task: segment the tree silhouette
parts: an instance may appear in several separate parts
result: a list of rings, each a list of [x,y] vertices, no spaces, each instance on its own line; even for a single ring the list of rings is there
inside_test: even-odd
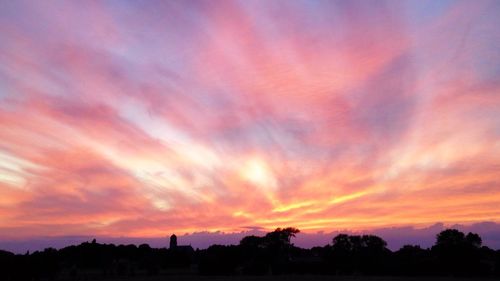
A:
[[[351,252],[353,248],[351,241],[351,236],[350,236],[346,234],[338,234],[338,235],[334,237],[332,241],[333,247],[334,250],[339,251],[346,252]]]
[[[465,237],[466,243],[472,246],[477,248],[481,247],[482,243],[482,239],[481,238],[478,234],[469,232]]]
[[[459,230],[453,229],[446,229],[438,234],[436,244],[437,246],[441,246],[452,247],[460,245],[464,243],[465,237],[464,233],[460,232]]]
[[[300,232],[300,230],[296,228],[290,227],[288,227],[283,229],[279,228],[272,232],[268,233],[264,236],[264,242],[268,248],[279,250],[282,250],[290,247],[291,245],[291,238],[296,236],[295,235]]]
[[[456,275],[470,275],[477,274],[481,271],[483,266],[480,260],[480,247],[482,243],[482,240],[478,234],[472,233],[465,234],[457,229],[446,229],[438,234],[436,237],[436,244],[432,249],[439,260],[440,271],[445,272],[449,272]]]
[[[264,239],[261,237],[256,236],[254,235],[250,235],[252,236],[247,236],[243,238],[240,242],[240,246],[247,249],[254,249],[265,246],[264,245]]]
[[[355,235],[339,234],[332,239],[332,253],[330,257],[332,265],[337,273],[342,273],[344,274],[356,271],[375,273],[379,273],[386,270],[385,265],[386,260],[390,252],[386,247],[387,243],[380,237],[372,235]]]
[[[238,245],[213,245],[204,250],[183,251],[179,249],[153,248],[146,244],[136,245],[123,245],[101,244],[94,240],[58,250],[52,248],[19,255],[0,250],[0,272],[1,280],[78,280],[115,279],[127,276],[141,276],[171,273],[178,274],[230,275],[241,274],[328,274],[399,275],[439,275],[500,276],[500,250],[496,251],[482,245],[482,238],[476,233],[465,234],[455,229],[447,229],[437,234],[435,244],[430,250],[413,245],[406,245],[395,252],[391,252],[382,238],[374,235],[356,235],[340,234],[334,237],[330,245],[308,249],[303,249],[293,245],[292,238],[300,231],[294,227],[278,228],[262,236],[248,236],[243,238]]]

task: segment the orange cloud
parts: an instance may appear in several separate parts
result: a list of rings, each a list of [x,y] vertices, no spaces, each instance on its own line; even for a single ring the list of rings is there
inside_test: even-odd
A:
[[[175,232],[217,231],[236,232],[250,226],[270,229],[288,224],[307,231],[345,229],[356,230],[407,225],[424,226],[434,223],[472,223],[480,221],[500,221],[497,171],[500,164],[498,56],[496,41],[498,23],[496,6],[486,1],[476,5],[467,3],[435,4],[424,8],[417,2],[393,3],[371,7],[365,3],[311,3],[223,2],[213,5],[202,2],[143,3],[140,9],[133,3],[115,4],[64,3],[60,6],[8,3],[0,18],[0,72],[0,236],[62,235],[159,236]]]

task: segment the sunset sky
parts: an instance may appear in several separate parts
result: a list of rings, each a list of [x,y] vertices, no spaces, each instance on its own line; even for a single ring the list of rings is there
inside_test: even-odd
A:
[[[222,1],[0,1],[0,238],[87,235],[110,237],[160,237],[171,234],[202,231],[231,233],[254,229],[266,230],[292,225],[307,233],[399,227],[424,228],[439,222],[448,225],[500,221],[500,1]]]

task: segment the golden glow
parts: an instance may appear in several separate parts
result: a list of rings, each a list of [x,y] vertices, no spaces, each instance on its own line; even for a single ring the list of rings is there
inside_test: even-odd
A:
[[[272,189],[270,190],[276,189],[277,185],[277,181],[269,167],[263,160],[256,158],[251,158],[246,161],[240,171],[242,177],[247,181],[252,184],[265,190]]]
[[[344,202],[356,199],[366,195],[370,193],[371,192],[365,191],[360,191],[362,192],[358,192],[341,196],[335,197],[328,201],[328,204],[332,205],[337,204],[344,203]]]
[[[273,209],[273,212],[284,212],[299,208],[308,207],[318,202],[310,201],[306,201],[308,202],[300,202],[286,205],[282,205]]]
[[[116,9],[115,5],[69,1],[26,6],[13,1],[5,13],[0,13],[0,225],[0,234],[25,236],[76,235],[159,236],[174,232],[215,231],[239,231],[244,227],[276,228],[290,225],[307,231],[345,229],[366,229],[384,226],[500,221],[498,174],[500,163],[499,121],[500,101],[499,53],[492,34],[498,34],[499,18],[488,2],[452,2],[437,13],[427,13],[427,8],[406,0],[392,6],[364,7],[363,2],[345,4],[316,2],[312,5],[286,0],[277,11],[266,1],[222,1],[216,5],[199,5],[185,0],[175,4],[176,9],[159,9],[153,1],[146,1],[140,10]],[[162,17],[151,17],[150,11],[161,11]]]

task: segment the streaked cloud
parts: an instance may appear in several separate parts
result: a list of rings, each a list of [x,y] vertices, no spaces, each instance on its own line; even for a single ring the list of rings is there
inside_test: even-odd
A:
[[[60,2],[40,3],[18,1],[0,3],[0,237],[23,236],[86,235],[152,237],[177,232],[221,231],[238,233],[250,225],[266,229],[290,225],[308,232],[373,229],[392,227],[425,227],[436,222],[470,224],[485,221],[500,222],[500,192],[497,173],[500,163],[499,4],[494,1],[416,1],[371,3],[352,1],[218,1],[144,1]]]

